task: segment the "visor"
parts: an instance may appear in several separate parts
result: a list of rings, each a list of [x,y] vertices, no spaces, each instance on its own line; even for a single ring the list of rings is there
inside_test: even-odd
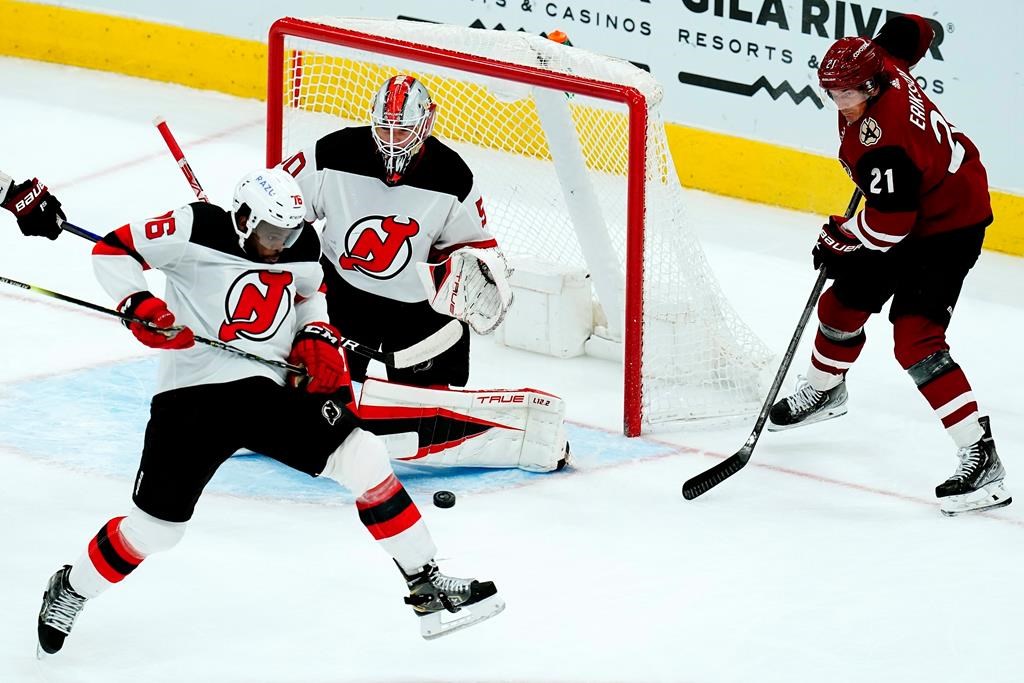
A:
[[[823,89],[826,99],[830,101],[840,110],[848,109],[859,105],[865,102],[869,99],[870,95],[869,89],[862,87],[847,89]]]
[[[295,244],[301,235],[301,225],[294,228],[284,228],[273,225],[265,221],[261,221],[252,233],[263,247],[268,249],[289,248]]]

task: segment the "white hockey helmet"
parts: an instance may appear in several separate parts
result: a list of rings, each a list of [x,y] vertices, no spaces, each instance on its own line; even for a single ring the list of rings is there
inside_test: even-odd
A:
[[[255,233],[258,240],[267,248],[282,246],[286,248],[293,246],[301,234],[306,211],[301,189],[294,177],[281,169],[269,169],[251,172],[244,176],[236,186],[233,198],[232,219],[239,236],[240,245],[244,248],[246,240]],[[242,226],[238,225],[237,214],[244,208],[248,210],[248,216]]]
[[[371,107],[371,121],[373,137],[385,163],[388,183],[392,184],[397,182],[431,133],[436,114],[436,108],[425,86],[419,80],[407,75],[398,75],[388,79],[375,94]]]

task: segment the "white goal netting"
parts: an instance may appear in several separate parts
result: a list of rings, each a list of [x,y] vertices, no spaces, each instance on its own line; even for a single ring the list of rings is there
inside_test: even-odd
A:
[[[278,68],[283,74],[278,110],[269,111],[271,129],[280,126],[280,148],[269,156],[282,158],[346,123],[367,124],[371,97],[385,79],[396,73],[409,73],[424,82],[439,108],[434,134],[459,151],[471,166],[485,200],[489,227],[513,263],[518,255],[586,269],[593,280],[599,334],[626,343],[625,422],[628,427],[668,421],[740,414],[756,409],[762,397],[758,378],[771,355],[727,303],[685,218],[684,201],[660,113],[661,87],[649,73],[627,62],[560,45],[539,36],[415,22],[320,17],[301,21],[303,37],[286,34]],[[537,86],[537,72],[561,74],[560,88]],[[348,30],[375,37],[351,47]],[[633,98],[633,108],[605,93],[614,90]],[[630,182],[642,196],[643,210],[629,196]],[[640,134],[630,149],[630,116]],[[267,144],[279,144],[271,134]]]

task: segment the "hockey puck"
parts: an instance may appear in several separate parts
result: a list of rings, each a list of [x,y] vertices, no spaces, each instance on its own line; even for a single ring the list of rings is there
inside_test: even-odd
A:
[[[454,493],[444,490],[439,490],[433,494],[433,502],[436,507],[443,508],[450,508],[454,506],[456,501],[456,497]]]

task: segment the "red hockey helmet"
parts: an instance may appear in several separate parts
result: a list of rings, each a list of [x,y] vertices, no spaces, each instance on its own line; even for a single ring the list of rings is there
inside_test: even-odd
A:
[[[878,77],[884,70],[884,63],[881,50],[869,39],[862,37],[845,37],[836,41],[828,50],[823,57],[817,72],[821,89],[829,91],[835,90],[861,89],[866,85],[870,87],[879,84]]]

